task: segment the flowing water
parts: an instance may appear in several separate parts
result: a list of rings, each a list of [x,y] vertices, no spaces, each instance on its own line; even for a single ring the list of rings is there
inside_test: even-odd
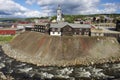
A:
[[[0,71],[4,73],[5,77],[6,76],[8,75],[13,77],[14,79],[12,80],[92,80],[90,79],[95,80],[119,80],[120,78],[120,64],[119,62],[113,63],[100,64],[96,65],[84,66],[77,66],[79,65],[75,66],[62,67],[52,66],[46,67],[42,66],[44,67],[39,67],[34,65],[22,62],[16,61],[15,59],[11,58],[4,54],[4,53],[0,47]]]

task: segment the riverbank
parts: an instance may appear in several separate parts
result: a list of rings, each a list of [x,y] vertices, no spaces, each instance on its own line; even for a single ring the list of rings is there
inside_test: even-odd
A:
[[[50,61],[51,62],[47,61],[48,62],[44,61],[42,63],[42,59],[38,58],[38,57],[25,54],[22,54],[22,50],[21,52],[20,50],[21,54],[20,52],[19,54],[17,50],[14,50],[7,44],[2,47],[7,49],[5,49],[5,54],[6,52],[8,56],[13,58],[17,60],[18,61],[29,63],[31,63],[38,66],[54,66],[63,67],[67,66],[82,65],[87,66],[97,64],[103,64],[109,62],[110,63],[119,62],[120,60],[120,56],[116,54],[117,55],[107,57],[107,58],[94,57],[88,56],[81,58],[83,57],[77,58],[74,60],[68,60],[70,61],[66,60],[64,60],[53,62],[55,61],[50,60]]]
[[[35,32],[26,32],[16,37],[8,44],[3,45],[2,47],[5,52],[8,56],[18,60],[19,61],[30,63],[34,64],[38,66],[62,66],[81,65],[87,65],[96,64],[100,64],[108,62],[113,62],[120,61],[120,46],[116,39],[115,38],[99,37],[84,37],[78,36],[70,37],[59,37],[53,36],[53,37],[45,35],[40,35],[39,33]]]
[[[120,62],[110,63],[99,64],[95,65],[85,66],[81,65],[81,66],[79,65],[75,66],[77,65],[64,67],[53,66],[49,66],[45,67],[46,66],[39,66],[41,67],[32,64],[26,63],[25,63],[18,61],[15,59],[9,57],[5,54],[4,53],[2,49],[0,47],[0,80],[80,80],[78,79],[83,80],[118,80],[120,79],[120,75],[119,72],[120,74],[119,68],[120,70]]]

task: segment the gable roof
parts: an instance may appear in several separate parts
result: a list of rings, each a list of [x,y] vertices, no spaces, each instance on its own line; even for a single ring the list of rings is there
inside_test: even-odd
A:
[[[54,23],[50,24],[50,28],[61,28],[67,25],[69,23],[65,22],[58,22],[60,23],[56,23],[52,24]]]
[[[91,26],[87,24],[70,24],[72,23],[68,24],[73,28],[91,28]]]
[[[65,22],[59,22],[61,23],[50,24],[50,28],[62,28],[67,25],[71,26],[73,28],[91,28],[91,25],[87,24],[76,24]]]

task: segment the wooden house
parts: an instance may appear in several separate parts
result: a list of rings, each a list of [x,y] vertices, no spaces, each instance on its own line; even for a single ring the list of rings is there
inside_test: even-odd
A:
[[[116,23],[116,30],[119,31],[120,31],[120,21],[119,19]]]
[[[37,23],[39,24],[35,24],[33,29],[31,30],[34,31],[44,33],[48,33],[49,29],[49,24],[47,23]]]
[[[90,36],[90,30],[91,26],[90,25],[82,24],[75,24],[64,22],[60,22],[62,23],[51,24],[50,27],[50,35],[56,36],[60,36],[71,35],[69,36],[76,35],[85,35]]]

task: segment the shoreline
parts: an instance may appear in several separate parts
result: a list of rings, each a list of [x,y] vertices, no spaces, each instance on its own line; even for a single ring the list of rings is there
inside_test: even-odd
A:
[[[6,55],[14,59],[16,59],[16,61],[24,62],[38,66],[47,66],[45,67],[50,66],[55,66],[59,67],[74,66],[78,65],[81,66],[87,66],[101,64],[107,63],[111,63],[120,62],[120,56],[111,56],[107,58],[99,58],[101,59],[97,58],[93,58],[89,56],[86,56],[86,57],[73,60],[69,60],[68,62],[68,60],[64,60],[58,61],[52,63],[52,59],[50,64],[50,62],[44,62],[46,63],[41,62],[44,61],[39,59],[41,58],[36,58],[32,56],[27,55],[23,54],[25,55],[19,53],[15,50],[11,49],[11,48],[8,44],[4,44],[2,47],[3,50]]]

